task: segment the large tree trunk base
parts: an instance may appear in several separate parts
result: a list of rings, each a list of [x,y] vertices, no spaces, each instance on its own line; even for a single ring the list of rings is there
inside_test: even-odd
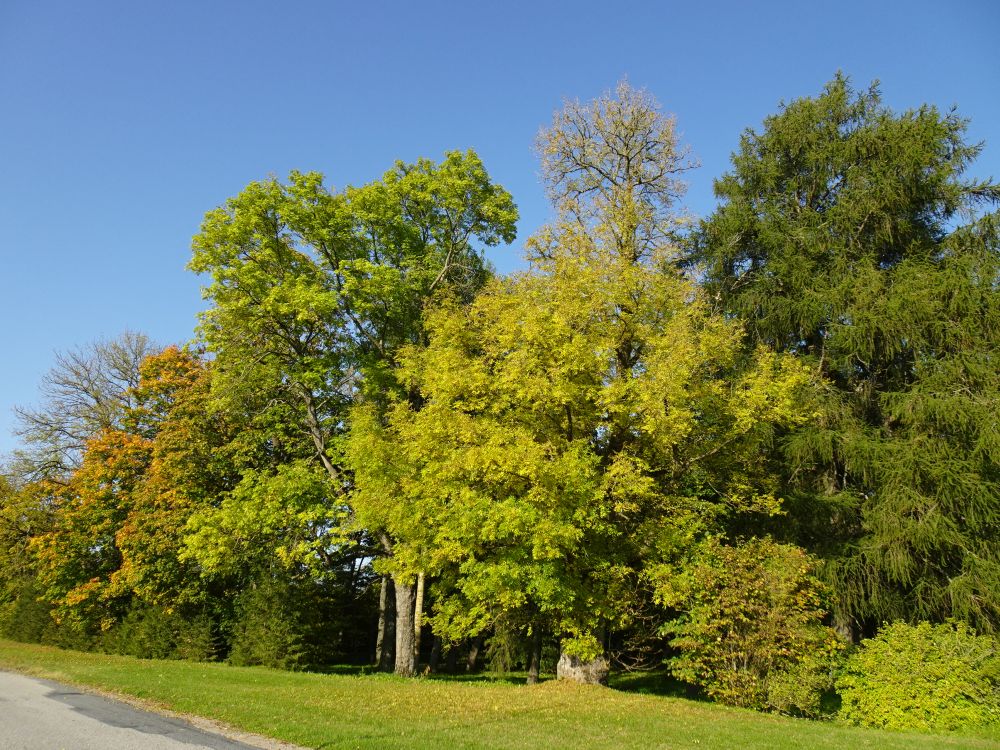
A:
[[[376,648],[376,664],[380,671],[387,672],[392,672],[395,664],[395,621],[396,617],[395,604],[395,595],[393,581],[389,575],[383,575],[380,596],[378,630]]]
[[[582,660],[577,657],[562,653],[557,666],[557,679],[571,681],[583,684],[593,684],[606,685],[609,671],[609,663],[602,655],[592,660]]]
[[[526,681],[528,685],[538,684],[540,676],[540,667],[542,648],[542,639],[540,631],[536,628],[532,637],[531,646],[530,662]]]
[[[395,579],[394,584],[396,599],[396,619],[395,634],[396,640],[394,673],[399,676],[410,677],[415,676],[416,672],[414,641],[414,622],[416,591],[415,585],[406,581]]]

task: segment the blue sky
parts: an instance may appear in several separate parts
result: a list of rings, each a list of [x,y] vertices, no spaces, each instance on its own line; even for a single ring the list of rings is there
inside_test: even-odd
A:
[[[11,406],[35,401],[39,380],[52,364],[53,353],[133,328],[165,343],[189,340],[201,305],[198,278],[184,269],[201,216],[250,181],[295,169],[323,171],[333,186],[364,183],[381,175],[396,159],[439,158],[446,149],[476,148],[494,178],[512,192],[522,212],[518,244],[491,255],[500,270],[517,268],[521,241],[548,216],[532,149],[533,138],[565,97],[591,99],[624,78],[647,89],[678,117],[679,127],[703,166],[689,175],[688,209],[701,216],[713,209],[711,181],[725,170],[740,133],[777,109],[780,101],[817,93],[839,68],[861,87],[878,77],[887,103],[900,110],[928,102],[971,117],[970,139],[988,141],[974,174],[1000,177],[1000,5],[992,0],[868,2],[510,2],[186,2],[0,0],[0,352],[0,453],[13,448]]]

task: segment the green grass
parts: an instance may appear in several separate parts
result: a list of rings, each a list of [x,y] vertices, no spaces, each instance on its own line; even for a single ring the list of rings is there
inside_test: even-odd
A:
[[[984,732],[977,735],[934,735],[869,731],[836,724],[783,718],[683,699],[550,682],[529,688],[500,681],[406,680],[380,675],[290,673],[260,668],[240,668],[219,664],[140,660],[127,657],[75,652],[0,640],[0,667],[138,697],[170,709],[220,720],[238,728],[315,748],[449,748],[585,748],[623,750],[627,748],[901,748],[1000,748],[1000,732]]]

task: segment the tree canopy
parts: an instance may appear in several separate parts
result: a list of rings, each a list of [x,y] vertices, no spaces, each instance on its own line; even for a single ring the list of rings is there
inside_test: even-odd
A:
[[[995,416],[1000,397],[997,362],[1000,345],[1000,259],[996,213],[976,214],[976,209],[1000,199],[1000,186],[962,176],[982,147],[964,141],[966,123],[957,114],[924,107],[897,115],[883,104],[877,87],[856,93],[840,75],[817,97],[793,101],[765,122],[762,132],[745,132],[731,172],[715,183],[722,206],[702,224],[689,258],[704,269],[706,289],[726,312],[747,321],[749,344],[794,353],[822,373],[827,384],[825,418],[789,438],[784,447],[789,486],[798,496],[799,539],[826,556],[839,596],[839,616],[872,624],[888,618],[960,617],[989,630],[1000,624],[1000,559],[992,540],[1000,533],[1000,493]]]

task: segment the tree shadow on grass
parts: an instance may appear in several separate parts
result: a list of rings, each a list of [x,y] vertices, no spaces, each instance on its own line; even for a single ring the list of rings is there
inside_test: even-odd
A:
[[[634,671],[630,672],[612,672],[609,678],[609,688],[622,692],[706,701],[707,697],[696,687],[680,681],[663,671]],[[420,679],[463,684],[495,684],[526,685],[527,673],[523,671],[517,672],[499,673],[487,671],[468,673],[464,672],[450,673],[444,671],[421,675]],[[390,676],[391,673],[382,672],[371,665],[336,664],[319,667],[309,670],[318,673],[345,676]],[[555,679],[555,673],[542,673],[538,682],[547,682]]]
[[[425,674],[421,672],[416,679],[422,679],[458,683],[483,684],[526,684],[527,672],[497,673],[485,671],[468,673],[454,673],[440,672]],[[384,672],[371,665],[334,664],[319,666],[309,669],[310,672],[343,676],[378,676],[385,677],[392,676],[392,672]],[[546,675],[542,674],[540,681],[544,681],[554,679],[554,674]]]
[[[442,672],[427,675],[428,679],[448,682],[472,684],[501,684],[524,685],[527,677],[526,673],[520,672],[504,673],[482,672],[451,674]],[[555,675],[543,675],[539,680],[543,681],[553,679]]]
[[[661,671],[633,671],[631,672],[613,672],[609,677],[609,688],[623,692],[678,698],[701,701],[708,701],[707,697],[696,687],[678,680],[668,673]]]

